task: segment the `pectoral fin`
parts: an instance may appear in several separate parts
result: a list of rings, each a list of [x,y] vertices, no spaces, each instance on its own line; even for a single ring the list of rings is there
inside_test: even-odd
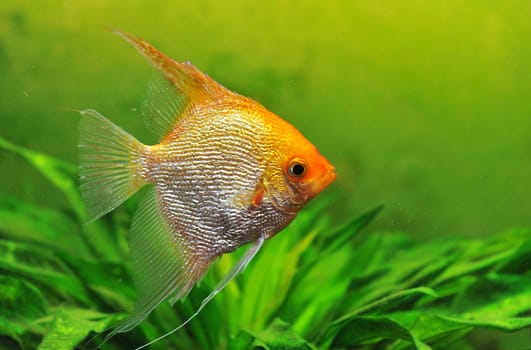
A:
[[[261,203],[263,199],[265,192],[266,191],[262,181],[259,181],[254,190],[250,192],[249,191],[236,194],[232,199],[231,204],[233,207],[242,208],[254,208],[258,207]]]

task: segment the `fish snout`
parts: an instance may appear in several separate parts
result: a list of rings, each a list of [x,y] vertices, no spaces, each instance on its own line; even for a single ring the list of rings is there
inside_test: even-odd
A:
[[[323,189],[327,187],[329,185],[336,179],[337,175],[333,166],[329,164],[328,163],[326,169],[324,173],[323,180],[324,185]]]
[[[310,183],[311,193],[312,198],[321,192],[332,183],[335,179],[337,175],[336,174],[335,169],[332,165],[327,162],[327,163],[322,166],[320,170],[320,175],[315,177]]]

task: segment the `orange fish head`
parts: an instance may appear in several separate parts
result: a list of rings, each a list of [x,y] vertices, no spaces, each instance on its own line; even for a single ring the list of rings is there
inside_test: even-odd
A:
[[[295,153],[288,159],[284,163],[283,169],[284,177],[287,187],[290,200],[296,206],[305,204],[326,188],[336,177],[335,169],[324,156],[321,155],[316,148],[312,146],[311,149],[305,152],[299,152]]]
[[[275,176],[270,177],[269,181],[271,181],[274,189],[273,200],[280,209],[293,212],[298,210],[322,191],[335,180],[336,176],[335,169],[325,157],[319,152],[315,146],[311,143],[291,125],[287,125],[283,129],[279,139],[282,140],[278,146],[280,151],[276,153],[277,155]]]

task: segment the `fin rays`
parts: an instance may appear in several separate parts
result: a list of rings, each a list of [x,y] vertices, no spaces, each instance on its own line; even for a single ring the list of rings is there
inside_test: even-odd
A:
[[[193,286],[197,280],[202,275],[208,264],[203,265],[190,262],[191,252],[187,250],[181,236],[172,230],[165,220],[154,188],[150,188],[146,197],[141,204],[133,221],[130,239],[130,248],[133,259],[133,276],[138,294],[134,312],[113,330],[107,337],[108,339],[117,333],[128,331],[140,323],[161,302],[166,299],[173,293],[179,296],[185,295]]]
[[[184,110],[188,102],[185,96],[165,77],[160,76],[149,82],[146,97],[142,105],[142,112],[149,128],[161,139],[171,131],[179,117]]]
[[[130,44],[161,74],[160,78],[155,80],[148,88],[147,98],[143,106],[144,115],[150,128],[162,139],[171,131],[188,106],[195,104],[208,103],[207,100],[217,100],[224,96],[235,95],[188,62],[178,62],[171,59],[148,43],[130,34],[118,30],[114,32]]]
[[[212,292],[202,301],[199,307],[188,319],[172,330],[161,336],[139,347],[135,348],[135,350],[140,350],[178,331],[185,326],[199,314],[203,309],[218,293],[222,291],[227,284],[237,275],[242,272],[257,253],[263,245],[264,239],[261,235],[258,238],[238,262],[216,286]]]
[[[80,188],[87,207],[88,222],[93,221],[114,209],[139,189],[144,183],[139,181],[140,163],[144,146],[136,139],[94,110],[81,111],[82,116],[80,124]]]

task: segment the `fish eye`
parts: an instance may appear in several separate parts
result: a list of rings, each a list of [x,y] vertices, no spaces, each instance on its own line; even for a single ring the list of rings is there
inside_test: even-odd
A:
[[[288,166],[288,173],[292,178],[299,179],[301,178],[305,175],[307,168],[303,160],[296,158],[291,161]]]
[[[291,169],[290,167],[291,173],[292,175],[296,176],[300,176],[304,173],[305,169],[304,165],[296,163],[297,164],[292,165]]]

